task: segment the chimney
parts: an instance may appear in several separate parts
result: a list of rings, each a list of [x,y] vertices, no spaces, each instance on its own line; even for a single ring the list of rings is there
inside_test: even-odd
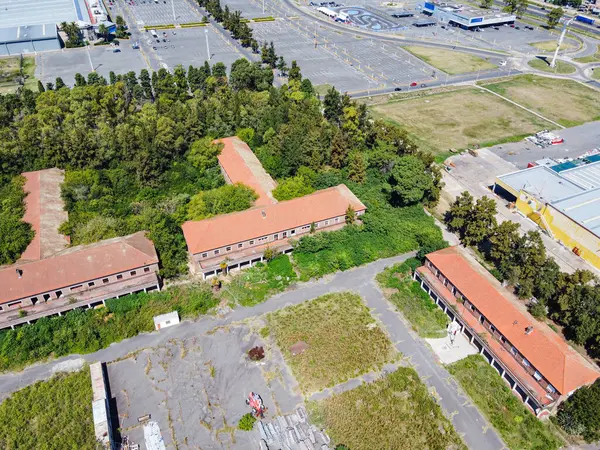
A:
[[[15,269],[19,279],[23,278],[22,277],[23,272],[22,270],[17,268],[18,269]]]
[[[261,210],[261,214],[263,218],[266,218],[266,214],[265,210]]]
[[[533,326],[529,326],[525,328],[525,334],[527,335],[531,334],[534,330]]]

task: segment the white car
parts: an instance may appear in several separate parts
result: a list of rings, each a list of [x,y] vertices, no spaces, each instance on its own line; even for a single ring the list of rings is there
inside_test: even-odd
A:
[[[499,62],[500,66],[506,66],[507,62],[508,61],[503,61],[505,60]]]

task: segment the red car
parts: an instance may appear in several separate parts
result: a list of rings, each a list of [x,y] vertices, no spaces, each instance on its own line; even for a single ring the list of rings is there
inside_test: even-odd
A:
[[[412,87],[416,87],[418,85],[417,82],[413,82],[409,85]]]

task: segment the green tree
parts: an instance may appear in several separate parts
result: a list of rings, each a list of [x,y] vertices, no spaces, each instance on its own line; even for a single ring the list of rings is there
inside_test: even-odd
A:
[[[519,0],[517,8],[515,12],[517,16],[518,17],[522,17],[526,12],[529,5],[529,4],[528,0]]]
[[[37,85],[38,92],[42,93],[45,92],[45,88],[43,84],[40,80],[38,80]]]
[[[106,41],[108,41],[109,32],[108,29],[105,24],[101,23],[98,27],[98,34]]]
[[[188,220],[200,220],[220,214],[224,214],[244,210],[249,208],[257,197],[256,193],[251,188],[239,183],[238,184],[226,185],[219,188],[202,192],[193,197],[188,206]]]
[[[519,241],[519,224],[508,220],[503,222],[495,228],[489,238],[489,242],[487,254],[488,258],[492,261],[505,278],[511,266],[513,255]]]
[[[324,98],[323,105],[323,115],[330,123],[335,124],[339,124],[343,113],[343,109],[341,101],[341,97],[338,91],[332,86],[327,92]]]
[[[366,179],[366,175],[367,165],[364,154],[358,151],[355,151],[349,154],[348,173],[348,178],[352,181],[358,183],[363,183]]]
[[[480,0],[480,6],[483,8],[490,9],[493,4],[493,0]]]
[[[492,198],[484,197],[477,199],[476,203],[467,218],[464,229],[463,243],[468,246],[479,245],[487,239],[496,227],[496,204]]]
[[[352,206],[350,205],[349,205],[345,213],[345,222],[347,225],[351,225],[355,223],[356,219],[356,213]]]
[[[446,212],[444,220],[450,231],[458,233],[461,238],[464,236],[466,227],[467,221],[474,208],[474,197],[467,191],[463,191],[452,204],[449,210]]]
[[[223,144],[217,144],[212,142],[212,138],[208,137],[196,141],[193,143],[187,156],[187,160],[196,168],[201,171],[204,171],[212,167],[216,167],[218,163],[217,158],[223,148]]]
[[[34,232],[30,224],[23,221],[22,219],[25,212],[25,205],[24,200],[26,195],[23,189],[26,180],[22,176],[17,176],[8,183],[0,188],[0,265],[9,264],[13,263],[18,259],[34,237]]]
[[[590,386],[584,386],[579,389],[560,405],[556,418],[559,425],[568,433],[574,435],[581,435],[589,443],[600,440],[600,380],[598,380]]]
[[[560,8],[554,8],[550,10],[547,14],[547,23],[550,28],[554,28],[555,26],[559,24],[560,21],[564,14],[564,10],[563,9],[559,7]]]
[[[401,206],[411,205],[420,202],[433,187],[433,179],[430,172],[428,172],[422,160],[415,156],[405,156],[398,159],[388,178],[388,185],[386,188],[390,195],[390,200],[394,205]]]
[[[316,190],[312,186],[309,180],[307,180],[303,175],[296,175],[296,176],[278,181],[278,185],[272,192],[273,196],[279,201],[289,200],[307,195],[312,193]]]
[[[66,86],[64,82],[61,77],[57,77],[55,80],[55,88],[57,91]]]
[[[288,77],[290,81],[295,81],[299,82],[303,81],[301,71],[298,65],[296,60],[293,60],[291,66],[289,70]]]
[[[345,166],[348,155],[349,149],[349,143],[347,137],[339,130],[334,136],[331,142],[330,150],[331,160],[331,165],[335,168],[341,168]]]

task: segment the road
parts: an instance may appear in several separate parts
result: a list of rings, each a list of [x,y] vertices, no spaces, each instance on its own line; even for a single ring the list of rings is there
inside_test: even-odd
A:
[[[481,450],[506,448],[499,436],[442,365],[438,363],[432,349],[413,332],[405,321],[385,298],[373,278],[386,267],[403,261],[414,254],[412,253],[391,258],[379,260],[359,268],[339,273],[311,282],[299,284],[294,289],[275,296],[263,303],[251,308],[240,307],[223,316],[206,316],[195,322],[186,321],[176,326],[156,332],[143,334],[114,344],[107,348],[91,354],[81,356],[73,355],[30,367],[21,372],[0,374],[0,398],[4,398],[10,393],[25,386],[50,377],[55,366],[82,359],[89,363],[97,361],[114,361],[142,349],[163,345],[174,339],[187,339],[219,327],[273,311],[289,305],[298,304],[330,292],[355,291],[359,293],[387,330],[396,347],[413,366],[423,381],[430,389],[435,391],[438,402],[470,448]]]

